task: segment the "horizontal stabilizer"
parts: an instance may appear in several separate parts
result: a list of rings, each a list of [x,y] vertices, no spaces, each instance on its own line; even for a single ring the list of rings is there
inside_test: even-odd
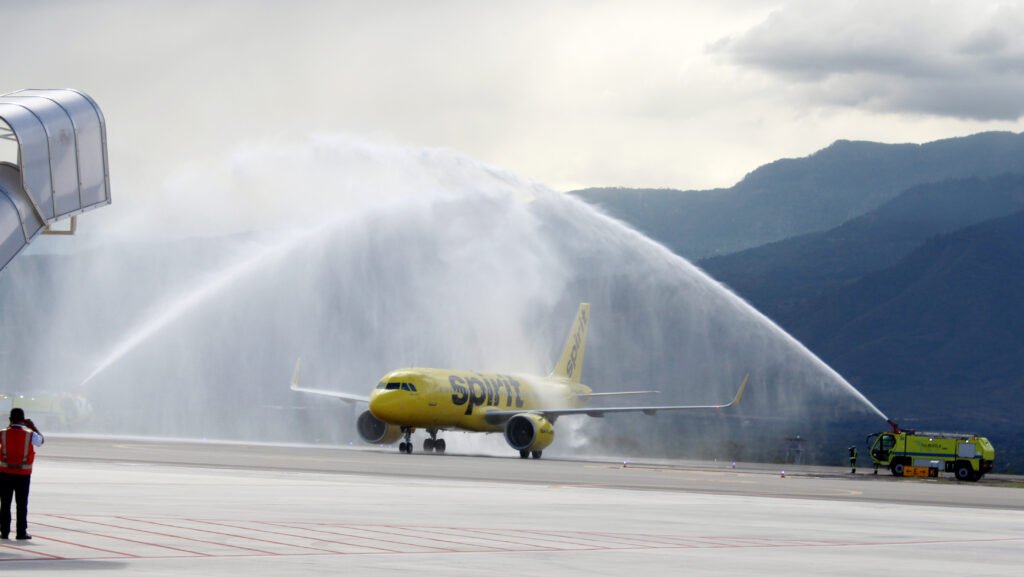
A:
[[[346,393],[337,391],[300,387],[299,380],[301,364],[301,358],[299,358],[296,363],[291,382],[290,390],[305,393],[331,397],[347,402],[358,403],[369,403],[369,396]]]

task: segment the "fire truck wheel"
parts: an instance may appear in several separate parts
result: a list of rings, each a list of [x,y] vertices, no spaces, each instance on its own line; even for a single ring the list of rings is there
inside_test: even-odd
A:
[[[957,479],[961,481],[973,481],[977,479],[972,468],[969,463],[962,461],[956,463],[955,474]]]

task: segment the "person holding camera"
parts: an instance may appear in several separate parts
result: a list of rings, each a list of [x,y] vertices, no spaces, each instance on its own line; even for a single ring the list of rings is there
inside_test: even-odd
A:
[[[44,443],[44,438],[35,425],[30,419],[26,419],[22,408],[13,408],[10,413],[10,426],[0,432],[0,539],[8,539],[10,534],[12,500],[17,499],[17,513],[16,540],[27,540],[32,538],[27,531],[28,498],[31,476],[35,455],[35,447],[40,446]]]

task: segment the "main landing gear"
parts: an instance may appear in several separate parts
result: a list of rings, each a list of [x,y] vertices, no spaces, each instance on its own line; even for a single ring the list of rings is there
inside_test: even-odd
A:
[[[429,452],[434,451],[442,454],[445,452],[446,446],[445,440],[436,438],[438,431],[437,429],[427,429],[430,438],[424,440],[423,447],[424,452]]]
[[[519,451],[520,457],[525,460],[531,456],[535,459],[540,459],[542,456],[542,451],[532,451],[524,449]]]
[[[444,439],[437,439],[438,429],[427,429],[430,438],[424,440],[423,447],[424,452],[428,452],[445,453],[446,445]],[[401,430],[404,436],[404,440],[399,445],[399,451],[403,453],[412,454],[413,450],[413,444],[411,440],[411,435],[416,430],[412,427],[402,427]]]

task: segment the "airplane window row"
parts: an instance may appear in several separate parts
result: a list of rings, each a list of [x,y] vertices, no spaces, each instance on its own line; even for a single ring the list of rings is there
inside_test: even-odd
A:
[[[382,381],[377,385],[376,389],[397,390],[403,390],[412,392],[416,392],[416,388],[414,384],[409,383],[387,382]]]

